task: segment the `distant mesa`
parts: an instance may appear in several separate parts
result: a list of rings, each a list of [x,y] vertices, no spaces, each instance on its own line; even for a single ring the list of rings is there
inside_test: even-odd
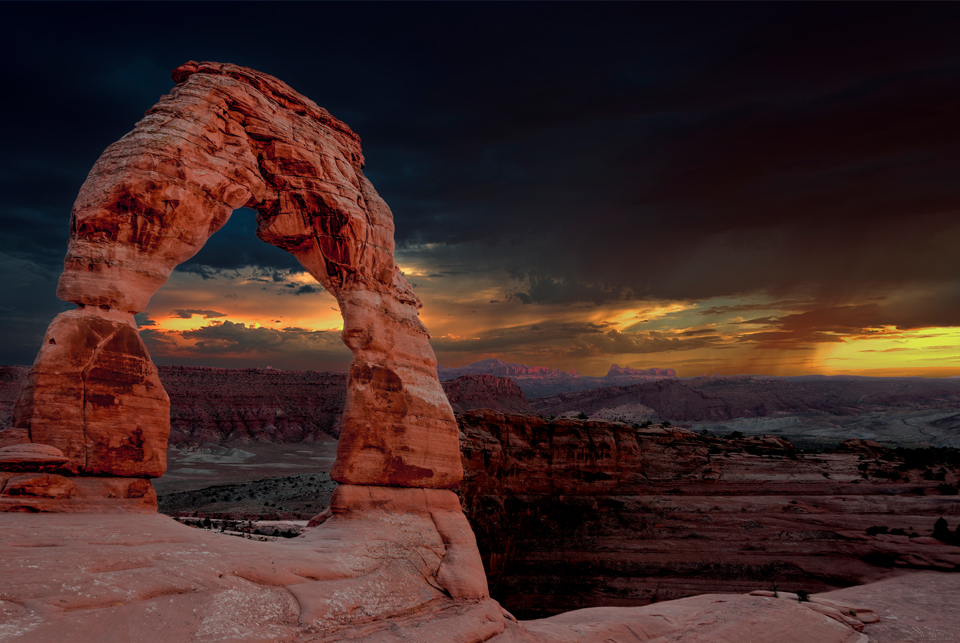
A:
[[[649,379],[671,377],[677,377],[675,369],[669,368],[634,369],[629,367],[621,367],[613,363],[605,377],[610,378],[623,376],[636,377],[640,377]]]
[[[456,413],[462,413],[478,409],[488,409],[503,413],[529,414],[533,412],[522,389],[512,379],[486,374],[479,375],[466,375],[442,383],[449,402]]]
[[[516,382],[528,398],[536,398],[565,393],[614,386],[623,386],[657,380],[677,377],[675,369],[669,368],[634,369],[613,364],[606,375],[602,377],[578,375],[574,369],[569,372],[547,367],[508,363],[497,358],[483,360],[458,368],[438,367],[440,381],[452,380],[467,375],[492,375],[500,377],[509,377]]]

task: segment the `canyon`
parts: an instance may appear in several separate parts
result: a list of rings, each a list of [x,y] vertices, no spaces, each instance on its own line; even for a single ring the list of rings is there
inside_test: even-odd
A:
[[[465,477],[458,492],[477,536],[494,597],[520,618],[536,618],[584,607],[645,604],[699,594],[748,591],[760,588],[816,593],[877,581],[908,569],[960,571],[960,541],[943,542],[930,538],[937,520],[944,515],[952,531],[960,526],[960,506],[955,485],[960,484],[960,452],[932,453],[928,465],[906,462],[892,451],[869,441],[850,440],[833,452],[801,452],[784,439],[770,436],[730,439],[659,425],[637,428],[623,424],[475,411],[459,416]],[[924,474],[942,467],[946,484]]]

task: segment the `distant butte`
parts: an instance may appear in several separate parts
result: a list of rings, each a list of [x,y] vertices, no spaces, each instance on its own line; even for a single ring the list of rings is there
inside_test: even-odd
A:
[[[863,627],[880,619],[860,595],[801,603],[795,597],[768,595],[707,595],[636,608],[599,607],[521,624],[490,598],[474,534],[452,489],[463,477],[457,422],[437,377],[435,357],[418,314],[420,302],[394,263],[393,215],[366,178],[359,138],[344,124],[276,78],[232,64],[188,62],[172,72],[175,85],[126,136],[106,149],[82,186],[71,215],[69,244],[57,296],[78,306],[52,320],[13,411],[12,427],[0,435],[0,511],[0,565],[4,569],[0,606],[0,640],[20,643],[185,641],[428,643],[666,642],[863,643]],[[133,321],[178,264],[190,258],[243,205],[258,210],[258,237],[291,253],[337,299],[344,318],[343,340],[352,352],[333,478],[340,482],[322,524],[292,541],[263,543],[194,530],[158,514],[151,480],[165,472],[169,422],[169,398]],[[882,589],[888,598],[908,586]]]

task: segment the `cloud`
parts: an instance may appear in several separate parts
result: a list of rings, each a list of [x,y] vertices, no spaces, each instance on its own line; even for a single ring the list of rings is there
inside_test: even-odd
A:
[[[145,343],[157,363],[179,364],[201,364],[215,366],[225,366],[251,362],[283,368],[294,368],[316,370],[345,370],[351,358],[350,350],[341,342],[339,331],[314,331],[293,327],[278,329],[251,326],[226,320],[222,322],[213,322],[201,328],[182,331],[164,331],[145,329],[140,331]]]
[[[148,313],[143,312],[135,315],[135,319],[137,324],[139,328],[142,328],[152,326],[157,326],[156,322],[152,319]]]
[[[196,315],[202,315],[206,319],[227,317],[227,314],[218,311],[197,309],[177,309],[172,311],[172,313],[175,317],[183,319],[189,319]]]
[[[298,296],[304,294],[313,294],[325,292],[324,288],[318,284],[286,284],[287,291],[281,290],[277,293],[286,294],[292,294]]]
[[[712,333],[697,331],[687,335],[661,332],[621,332],[608,324],[545,322],[528,326],[491,329],[475,337],[434,337],[431,341],[438,355],[446,362],[461,361],[456,355],[468,353],[478,357],[488,355],[510,355],[532,359],[573,360],[584,358],[613,358],[618,356],[643,355],[695,350],[718,346],[723,342]]]

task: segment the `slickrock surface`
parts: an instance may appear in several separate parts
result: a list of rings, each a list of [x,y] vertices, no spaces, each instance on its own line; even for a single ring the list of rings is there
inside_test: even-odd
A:
[[[635,608],[592,608],[538,621],[518,623],[489,598],[451,600],[445,593],[457,583],[473,583],[470,577],[444,577],[445,563],[456,554],[462,534],[456,525],[459,514],[446,491],[357,489],[363,496],[342,504],[335,500],[333,517],[300,537],[278,542],[257,542],[190,528],[161,515],[28,514],[0,522],[0,641],[22,643],[59,641],[109,643],[248,641],[259,642],[474,643],[608,643],[688,641],[719,643],[866,643],[872,627],[867,610],[849,623],[836,620],[837,615],[795,601],[761,596],[709,595]],[[894,583],[878,594],[877,603],[904,590]],[[834,606],[869,608],[858,601],[833,598]],[[944,606],[939,596],[932,595],[928,606]],[[905,616],[913,613],[907,605],[899,613]]]
[[[818,599],[855,606],[869,606],[878,616],[877,622],[868,626],[865,630],[878,643],[920,643],[939,642],[954,643],[960,639],[960,584],[957,575],[949,575],[930,572],[918,572],[900,575],[894,578],[870,584],[843,589],[818,595]]]
[[[776,438],[725,440],[698,435],[683,429],[652,427],[637,429],[618,423],[560,420],[477,411],[461,415],[465,477],[459,492],[478,539],[494,597],[517,616],[532,617],[596,605],[633,605],[711,592],[742,592],[770,587],[817,592],[880,579],[900,569],[960,570],[960,549],[929,538],[937,517],[946,516],[951,532],[960,520],[960,497],[939,494],[939,481],[925,479],[918,470],[896,473],[909,479],[893,482],[888,478],[901,464],[885,448],[848,448],[846,452],[795,455],[788,442]],[[874,525],[905,534],[866,533]],[[948,484],[957,484],[958,470],[947,471]]]
[[[362,172],[364,162],[358,138],[347,126],[279,80],[253,70],[228,64],[187,62],[172,73],[177,86],[150,110],[133,131],[105,150],[81,188],[71,216],[71,236],[57,295],[79,308],[58,316],[51,324],[14,411],[13,427],[28,429],[31,441],[60,448],[70,460],[64,469],[72,473],[148,477],[162,475],[169,424],[168,398],[138,335],[132,314],[143,310],[177,265],[192,257],[238,206],[257,209],[259,238],[292,253],[311,274],[337,298],[344,321],[343,340],[353,352],[333,478],[343,483],[440,488],[455,487],[461,476],[456,423],[436,376],[436,362],[427,331],[418,318],[419,301],[393,261],[393,215]]]

